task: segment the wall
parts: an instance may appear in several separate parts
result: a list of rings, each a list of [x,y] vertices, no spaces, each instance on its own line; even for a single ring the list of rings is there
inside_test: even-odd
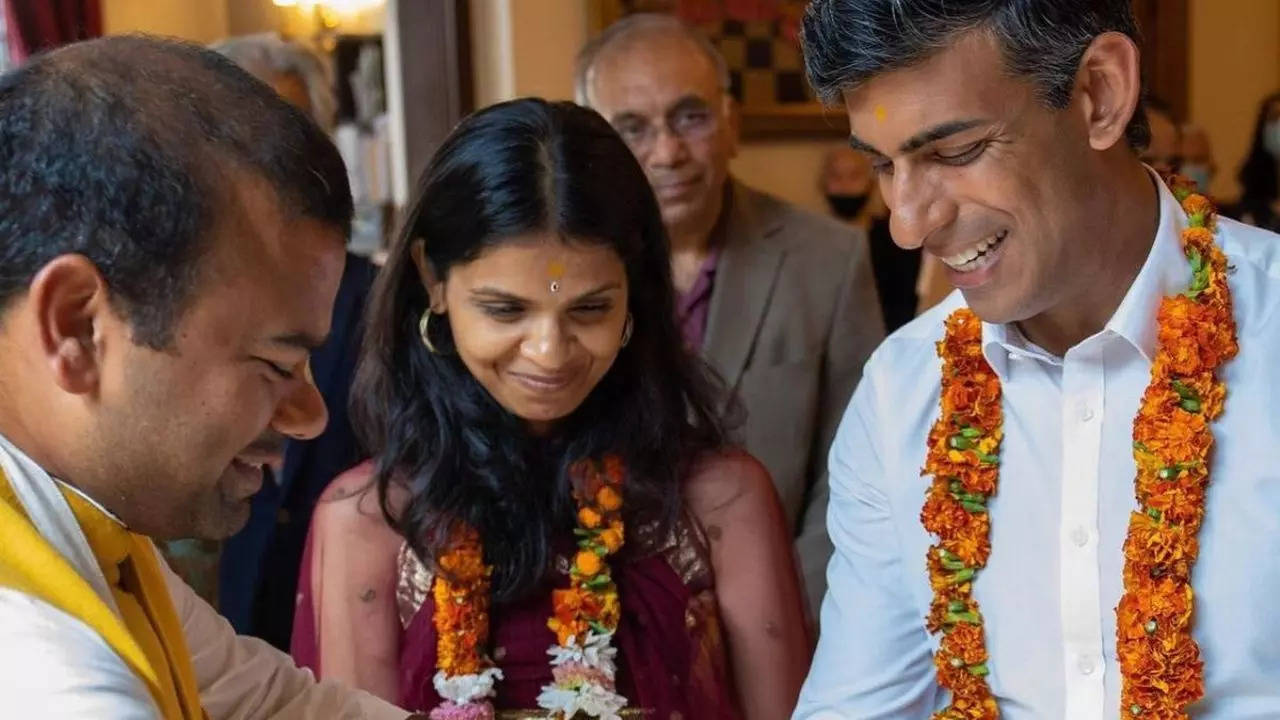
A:
[[[534,95],[555,99],[573,99],[572,77],[575,55],[588,36],[587,3],[583,1],[533,2],[526,0],[471,0],[472,52],[475,100],[479,107],[515,97]],[[731,166],[733,173],[743,182],[817,211],[825,211],[824,202],[816,184],[823,153],[834,143],[830,140],[744,143]]]
[[[228,23],[227,3],[222,1],[200,0],[103,0],[102,9],[104,33],[117,34],[131,32],[142,32],[180,37],[201,43],[209,43],[227,35]]]
[[[226,0],[227,12],[227,35],[234,36],[277,30],[286,23],[286,9],[275,6],[270,0]]]
[[[829,212],[818,182],[824,156],[828,150],[841,144],[838,139],[813,140],[799,139],[783,141],[762,141],[745,144],[731,164],[731,172],[738,178],[749,185],[767,191],[799,206],[820,213]]]
[[[1259,103],[1262,97],[1280,88],[1280,3],[1275,0],[1233,0],[1230,4],[1218,0],[1190,0],[1189,72],[1189,119],[1206,127],[1211,138],[1219,170],[1212,189],[1219,197],[1233,199],[1240,193],[1235,176],[1248,150]]]

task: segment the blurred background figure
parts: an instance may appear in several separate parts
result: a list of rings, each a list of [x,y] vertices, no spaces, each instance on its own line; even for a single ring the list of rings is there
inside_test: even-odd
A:
[[[1280,188],[1278,182],[1280,163],[1280,93],[1275,93],[1265,98],[1259,107],[1250,151],[1238,175],[1242,191],[1235,213],[1242,221],[1273,231],[1280,231]]]
[[[213,45],[213,49],[226,56],[256,77],[271,86],[281,97],[305,112],[326,132],[332,132],[336,113],[336,104],[329,71],[322,59],[299,44],[285,41],[273,32],[231,38]]]
[[[890,235],[887,209],[881,199],[871,163],[864,155],[846,146],[839,146],[829,151],[825,159],[821,180],[822,190],[833,213],[846,222],[863,230],[866,235],[886,332],[891,333],[915,316],[918,302],[917,284],[920,273],[922,252],[918,249],[906,250],[894,244]]]
[[[1209,133],[1201,126],[1189,122],[1180,129],[1180,174],[1195,182],[1202,192],[1209,193],[1211,184],[1217,174],[1217,164],[1214,158]]]
[[[1150,142],[1140,156],[1143,161],[1162,174],[1169,174],[1178,170],[1180,162],[1180,145],[1179,126],[1167,104],[1155,97],[1148,97],[1146,101],[1146,113],[1150,131]]]

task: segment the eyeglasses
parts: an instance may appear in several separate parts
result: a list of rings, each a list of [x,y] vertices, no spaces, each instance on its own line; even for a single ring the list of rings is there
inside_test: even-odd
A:
[[[655,123],[637,115],[626,115],[614,122],[614,127],[626,144],[638,155],[642,155],[652,150],[664,129],[674,137],[686,142],[695,142],[704,140],[713,134],[720,125],[719,115],[707,106],[700,104],[693,106],[677,107],[669,112],[666,117]]]

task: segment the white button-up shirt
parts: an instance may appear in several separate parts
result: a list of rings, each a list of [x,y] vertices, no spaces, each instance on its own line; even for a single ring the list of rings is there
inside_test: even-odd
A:
[[[1163,297],[1186,289],[1191,274],[1178,242],[1186,217],[1168,190],[1161,186],[1159,227],[1148,259],[1107,326],[1057,358],[1031,344],[1013,326],[983,325],[983,353],[1003,384],[1004,436],[998,493],[990,502],[993,552],[973,591],[984,615],[991,674],[987,677],[1005,720],[1118,720],[1121,679],[1115,651],[1115,609],[1122,595],[1123,545],[1130,513],[1135,508],[1132,427],[1155,348],[1157,306]],[[831,449],[828,525],[836,550],[828,570],[829,590],[822,607],[820,643],[795,716],[802,719],[925,720],[949,698],[937,685],[931,656],[939,641],[924,628],[931,597],[925,554],[933,540],[918,520],[929,479],[922,476],[927,434],[938,413],[941,362],[935,351],[946,315],[964,303],[958,293],[889,338],[871,358]],[[1221,370],[1228,392],[1225,412],[1212,427],[1215,440],[1200,557],[1192,575],[1197,604],[1193,631],[1205,663],[1206,696],[1189,710],[1196,720],[1280,719],[1280,373],[1280,236],[1222,219],[1217,239],[1228,256],[1241,351]]]

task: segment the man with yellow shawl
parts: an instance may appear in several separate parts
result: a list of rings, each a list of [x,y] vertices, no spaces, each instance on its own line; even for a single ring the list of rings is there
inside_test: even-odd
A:
[[[315,679],[261,641],[239,637],[157,557],[151,538],[223,538],[239,528],[282,437],[311,438],[323,428],[327,414],[308,370],[308,351],[324,340],[344,260],[344,239],[353,213],[345,169],[334,147],[306,117],[218,54],[174,41],[119,36],[75,45],[38,57],[0,79],[0,715],[9,717],[195,720],[203,718],[404,718],[406,713],[369,696]]]

